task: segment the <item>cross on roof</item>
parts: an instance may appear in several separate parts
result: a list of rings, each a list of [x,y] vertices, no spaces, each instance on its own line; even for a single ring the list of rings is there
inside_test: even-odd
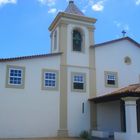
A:
[[[122,32],[124,38],[126,34],[126,31],[124,30]]]

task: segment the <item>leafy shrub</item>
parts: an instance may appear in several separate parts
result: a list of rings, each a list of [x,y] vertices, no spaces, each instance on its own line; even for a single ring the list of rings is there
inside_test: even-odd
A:
[[[90,139],[90,135],[88,131],[82,131],[80,134],[80,138],[88,140]]]

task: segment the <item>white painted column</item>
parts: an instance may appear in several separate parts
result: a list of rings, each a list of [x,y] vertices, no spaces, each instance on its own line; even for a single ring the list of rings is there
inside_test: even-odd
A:
[[[137,131],[137,106],[136,108],[137,104],[136,103],[137,99],[140,99],[136,97],[128,97],[121,99],[125,101],[125,108],[126,124],[126,133],[115,132],[115,136],[114,134],[115,140],[140,140],[140,135]]]
[[[126,97],[128,98],[123,98],[123,99],[125,102],[125,107],[126,121],[126,132],[129,133],[136,134],[137,132],[137,115],[136,104],[136,100],[139,98],[133,97]]]

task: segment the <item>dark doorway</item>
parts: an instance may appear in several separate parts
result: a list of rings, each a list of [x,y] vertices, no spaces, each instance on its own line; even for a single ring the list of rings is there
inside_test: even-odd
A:
[[[122,100],[120,100],[120,107],[121,121],[121,130],[122,132],[126,132],[126,120],[125,117],[126,119],[125,114],[125,102]]]
[[[140,132],[140,99],[138,100],[137,101],[137,131]]]

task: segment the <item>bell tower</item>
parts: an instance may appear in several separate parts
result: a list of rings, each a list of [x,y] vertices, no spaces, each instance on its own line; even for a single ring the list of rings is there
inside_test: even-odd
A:
[[[78,109],[82,106],[84,106],[84,102],[88,100],[89,97],[91,97],[95,96],[96,92],[95,69],[95,53],[94,49],[89,46],[94,45],[94,29],[95,29],[93,24],[96,22],[96,19],[88,17],[85,16],[79,9],[75,4],[74,1],[70,0],[68,5],[65,11],[63,12],[59,12],[58,14],[53,21],[50,26],[49,29],[51,33],[51,52],[53,53],[58,52],[62,52],[60,63],[60,92],[59,121],[59,125],[58,136],[64,137],[69,136],[73,136],[77,135],[78,136],[80,132],[82,127],[79,125],[77,127],[77,132],[73,132],[73,128],[75,124],[76,123],[72,122],[71,113],[75,117],[79,115],[79,117],[82,117],[83,114],[80,115],[74,113],[76,108],[72,108],[74,104]],[[77,76],[82,78],[83,79],[83,83],[76,86],[75,86],[73,82],[73,78]],[[87,125],[82,129],[87,129],[90,123],[89,123],[87,118],[91,119],[90,118],[89,111],[85,117],[81,122],[81,125],[84,121],[86,122],[87,120]],[[76,96],[75,98],[76,102],[75,103],[71,100],[75,95]],[[82,93],[83,94],[78,94],[78,93]]]
[[[94,31],[94,27],[93,25],[96,21],[96,19],[87,17],[82,13],[76,5],[75,5],[73,0],[70,0],[68,5],[64,12],[59,12],[58,14],[53,21],[49,28],[49,29],[51,33],[51,51],[52,53],[59,52],[63,52],[63,47],[62,47],[66,40],[64,40],[64,36],[66,37],[67,35],[67,44],[65,44],[65,49],[66,47],[68,50],[69,45],[68,47],[69,39],[71,39],[72,40],[71,45],[71,50],[75,52],[75,51],[79,52],[83,52],[86,48],[85,49],[85,45],[94,45],[92,44],[86,44],[89,42],[85,42],[86,40],[85,31],[87,32],[91,32],[85,30],[92,30],[92,32]],[[66,32],[63,31],[62,35],[61,33],[63,29],[64,31],[64,27],[62,30],[62,26],[67,26]],[[72,33],[69,33],[70,28],[72,28],[70,32]],[[85,27],[86,27],[86,29],[82,28]],[[68,27],[69,25],[69,29]],[[92,40],[93,42],[93,39]]]

